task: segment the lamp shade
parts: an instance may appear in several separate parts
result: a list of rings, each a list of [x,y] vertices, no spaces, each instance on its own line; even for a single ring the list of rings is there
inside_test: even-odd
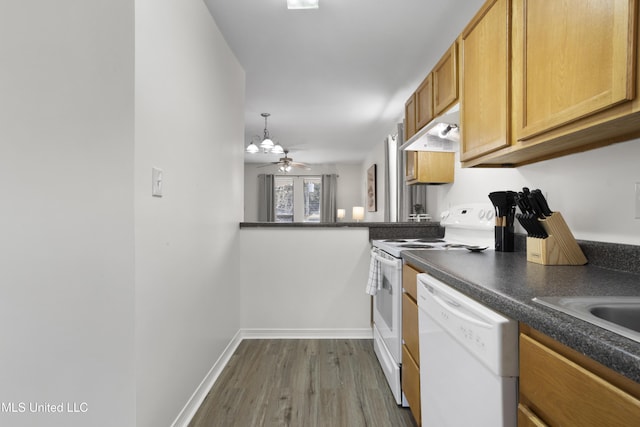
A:
[[[354,206],[352,209],[352,219],[355,221],[360,221],[364,219],[364,207],[358,206]]]
[[[274,154],[282,154],[284,153],[284,149],[283,148],[280,144],[277,144],[272,148],[271,153]]]
[[[345,217],[345,209],[337,209],[337,219],[344,219]]]
[[[249,153],[255,154],[255,153],[259,152],[259,149],[256,144],[252,142],[248,145],[250,146],[247,146],[246,151]]]
[[[273,148],[274,144],[272,140],[267,137],[261,142],[260,147],[268,151],[269,151]]]
[[[287,5],[288,9],[317,9],[318,7],[319,0],[287,0]]]

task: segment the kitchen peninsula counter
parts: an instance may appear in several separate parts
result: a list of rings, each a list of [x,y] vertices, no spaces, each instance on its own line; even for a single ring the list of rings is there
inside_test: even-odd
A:
[[[395,238],[417,238],[440,237],[444,236],[444,231],[439,222],[432,221],[414,222],[346,222],[308,223],[302,223],[298,222],[290,223],[260,222],[240,222],[240,228],[255,228],[259,227],[272,228],[292,229],[299,228],[305,229],[324,228],[369,228],[369,240]]]
[[[544,266],[526,261],[526,252],[504,252],[486,251],[479,253],[464,251],[406,251],[401,255],[406,262],[442,281],[461,292],[506,316],[530,326],[636,382],[640,382],[640,344],[634,341],[563,313],[545,307],[531,301],[533,297],[550,296],[640,296],[640,274],[636,272],[624,272],[590,264],[583,266]],[[636,250],[628,256],[637,258],[637,247],[630,247]]]

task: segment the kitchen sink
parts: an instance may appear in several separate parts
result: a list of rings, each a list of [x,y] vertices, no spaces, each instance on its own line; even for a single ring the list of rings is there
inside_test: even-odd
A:
[[[636,341],[640,343],[640,297],[587,296],[589,297],[536,297],[533,301],[553,309],[557,310]]]

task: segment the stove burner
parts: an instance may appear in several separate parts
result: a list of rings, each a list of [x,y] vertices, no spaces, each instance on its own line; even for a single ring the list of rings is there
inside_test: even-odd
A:
[[[404,243],[408,241],[404,239],[387,239],[382,241],[385,241],[383,242],[398,243]]]
[[[425,244],[413,243],[406,243],[408,244],[404,244],[400,245],[400,247],[409,248],[414,248],[425,249],[434,248],[434,246]]]
[[[434,237],[432,238],[425,238],[417,239],[416,242],[427,243],[442,243],[446,241],[440,238]]]

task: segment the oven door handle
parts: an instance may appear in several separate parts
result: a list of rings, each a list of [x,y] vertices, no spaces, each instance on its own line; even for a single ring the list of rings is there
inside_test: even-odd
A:
[[[371,256],[377,261],[388,266],[398,269],[402,269],[402,260],[398,259],[394,260],[389,260],[380,256],[373,250],[371,252]]]

